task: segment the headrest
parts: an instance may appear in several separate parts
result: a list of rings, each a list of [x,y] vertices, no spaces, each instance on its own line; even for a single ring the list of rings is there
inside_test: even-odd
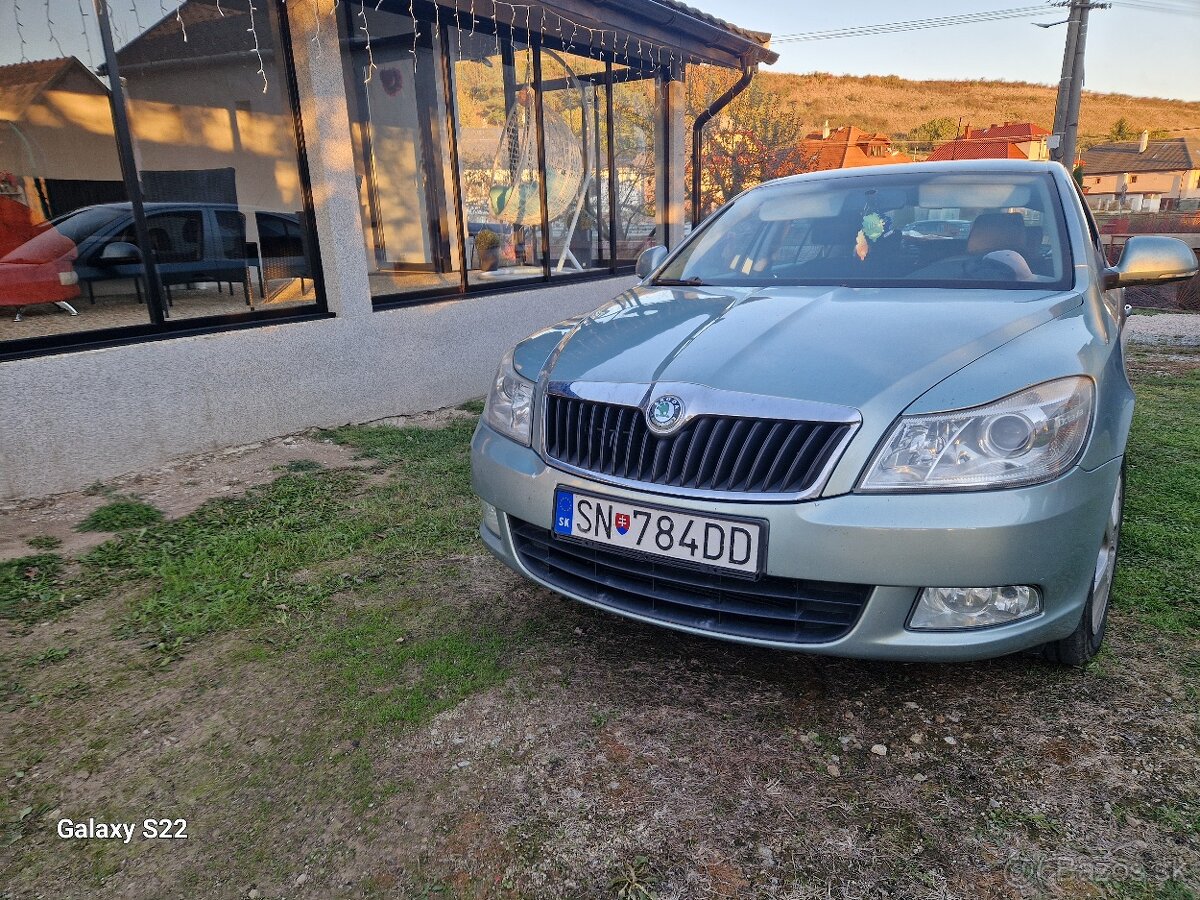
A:
[[[967,253],[973,255],[986,254],[995,250],[1018,249],[1025,247],[1024,220],[1020,213],[988,213],[979,215],[973,223],[967,243]]]

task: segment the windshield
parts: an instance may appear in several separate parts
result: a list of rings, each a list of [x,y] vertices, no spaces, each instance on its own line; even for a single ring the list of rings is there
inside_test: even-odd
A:
[[[124,214],[122,210],[104,206],[99,206],[82,209],[38,226],[33,236],[1,258],[0,262],[13,263],[40,263],[59,258],[109,223]]]
[[[1055,184],[1049,174],[958,173],[867,175],[767,185],[732,202],[665,267],[655,282],[739,286],[802,285],[1047,289],[1070,287],[1071,261]]]
[[[110,206],[97,206],[82,209],[53,220],[52,224],[59,233],[78,244],[118,217],[124,215],[128,211]]]

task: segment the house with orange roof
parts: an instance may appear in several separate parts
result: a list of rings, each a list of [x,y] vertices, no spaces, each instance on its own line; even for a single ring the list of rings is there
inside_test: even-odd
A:
[[[1047,160],[1049,155],[1046,139],[1052,132],[1033,123],[1006,122],[1002,125],[993,124],[985,128],[974,129],[969,125],[959,137],[936,148],[928,157],[928,161],[979,159],[1014,159]]]
[[[911,162],[910,157],[892,147],[890,138],[886,134],[866,132],[854,126],[842,126],[831,131],[827,124],[822,131],[808,134],[802,144],[804,156],[811,161],[813,170],[823,170]]]

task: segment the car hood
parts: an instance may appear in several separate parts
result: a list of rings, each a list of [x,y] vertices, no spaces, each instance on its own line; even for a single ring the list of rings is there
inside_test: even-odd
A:
[[[865,419],[891,420],[921,394],[956,371],[1007,342],[1081,304],[1080,294],[1013,290],[888,289],[809,286],[761,289],[635,288],[558,334],[557,349],[546,359],[548,332],[518,348],[516,363],[523,372],[549,366],[548,380],[629,383],[685,382],[733,391],[837,404],[858,409]]]

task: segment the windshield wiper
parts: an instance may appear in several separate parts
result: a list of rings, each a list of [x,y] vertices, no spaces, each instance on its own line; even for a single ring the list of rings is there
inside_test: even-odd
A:
[[[692,277],[687,279],[659,278],[654,281],[654,285],[669,286],[708,286],[708,283],[698,277]]]

